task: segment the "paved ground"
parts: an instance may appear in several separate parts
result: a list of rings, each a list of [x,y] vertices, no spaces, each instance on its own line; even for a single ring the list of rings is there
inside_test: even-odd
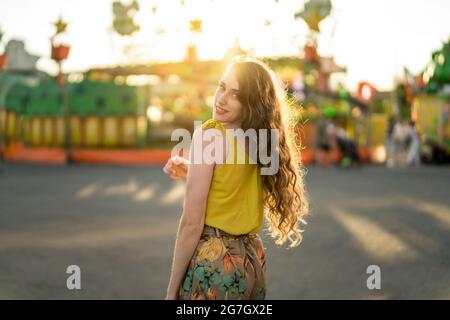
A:
[[[73,299],[163,299],[168,278],[177,223],[181,210],[183,184],[172,182],[164,176],[159,166],[148,167],[92,166],[56,166],[7,164],[2,166],[0,176],[0,299],[54,298]],[[390,170],[383,167],[369,166],[361,169],[343,170],[332,168],[309,168],[306,181],[310,196],[312,211],[304,236],[304,242],[299,248],[287,250],[275,247],[269,238],[264,236],[268,262],[268,299],[397,299],[401,298],[450,299],[450,167],[429,167]],[[69,291],[66,287],[66,267],[73,264],[81,266],[82,291]],[[366,286],[366,270],[369,265],[378,265],[381,270],[381,290],[368,290]]]

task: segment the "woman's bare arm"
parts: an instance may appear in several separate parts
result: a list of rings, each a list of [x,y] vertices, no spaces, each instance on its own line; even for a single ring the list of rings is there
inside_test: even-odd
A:
[[[167,291],[166,299],[176,299],[178,291],[196,247],[200,239],[204,224],[207,198],[210,186],[214,168],[214,164],[195,164],[191,160],[187,174],[187,180],[183,214],[182,213],[178,228],[173,259],[170,279]],[[193,147],[196,143],[202,143],[202,150],[209,144],[199,141],[201,131],[196,131],[191,147],[191,155]]]

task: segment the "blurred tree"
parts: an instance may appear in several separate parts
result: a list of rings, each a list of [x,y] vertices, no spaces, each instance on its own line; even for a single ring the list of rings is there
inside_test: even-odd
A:
[[[114,13],[113,21],[113,27],[115,31],[119,34],[123,36],[128,36],[139,30],[141,28],[134,22],[133,18],[134,14],[139,10],[139,6],[136,0],[129,5],[125,5],[119,1],[113,1],[113,15]]]
[[[449,42],[443,45],[442,49],[437,51],[432,54],[432,59],[434,63],[434,72],[431,78],[431,81],[435,81],[439,84],[446,84],[450,83],[450,39]]]
[[[0,53],[0,71],[2,70],[4,65],[5,65],[6,59],[6,55]],[[0,30],[0,47],[1,47],[3,35],[4,35],[1,29]]]
[[[442,48],[432,53],[432,59],[423,73],[423,80],[426,85],[426,91],[429,93],[436,93],[445,87],[445,85],[450,84],[450,40],[446,43],[444,43]]]
[[[330,0],[310,0],[304,5],[304,9],[294,14],[295,20],[300,18],[304,20],[307,24],[310,30],[314,31],[319,32],[319,24],[324,18],[330,14],[332,6]]]

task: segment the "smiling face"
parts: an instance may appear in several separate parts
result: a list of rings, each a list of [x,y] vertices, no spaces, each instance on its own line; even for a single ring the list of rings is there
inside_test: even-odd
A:
[[[215,93],[213,117],[216,120],[222,123],[225,127],[232,128],[240,127],[242,121],[241,116],[242,105],[239,99],[239,84],[237,79],[233,72],[232,68],[228,68],[224,74]]]

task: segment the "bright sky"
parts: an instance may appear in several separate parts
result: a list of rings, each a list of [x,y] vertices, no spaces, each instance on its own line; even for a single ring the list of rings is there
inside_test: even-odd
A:
[[[305,0],[213,0],[186,0],[183,7],[179,6],[180,0],[139,0],[141,11],[135,16],[142,30],[133,36],[132,43],[139,48],[133,58],[139,62],[179,60],[184,57],[187,43],[197,41],[200,59],[221,59],[238,37],[243,49],[252,49],[255,55],[293,55],[298,54],[308,32],[306,25],[303,21],[293,19],[293,14],[303,7]],[[353,89],[359,80],[368,80],[381,89],[389,89],[392,85],[395,74],[400,74],[404,65],[415,73],[422,70],[430,60],[431,52],[441,47],[442,42],[450,38],[450,0],[332,0],[333,13],[320,24],[322,32],[319,41],[319,52],[324,55],[333,55],[337,63],[348,68],[347,85]],[[70,24],[63,39],[72,46],[69,58],[64,64],[64,71],[82,71],[94,66],[114,65],[122,61],[120,48],[125,41],[110,31],[112,23],[112,0],[0,0],[0,28],[5,34],[3,44],[10,39],[24,39],[28,51],[41,57],[38,67],[51,73],[55,72],[56,66],[49,58],[50,46],[49,39],[54,31],[53,23],[60,15]],[[203,20],[203,33],[193,37],[188,30],[188,21],[196,18]],[[156,35],[157,28],[163,28],[166,32],[161,36]],[[269,27],[263,25],[266,19],[273,21]],[[151,8],[155,6],[159,7],[154,15]]]

